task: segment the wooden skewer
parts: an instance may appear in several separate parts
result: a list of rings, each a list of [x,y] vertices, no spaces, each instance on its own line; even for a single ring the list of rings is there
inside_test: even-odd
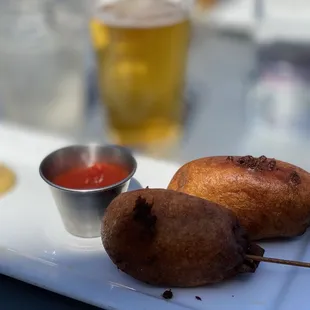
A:
[[[266,262],[280,264],[295,266],[301,267],[310,268],[310,263],[303,262],[297,261],[288,260],[273,258],[265,257],[254,255],[246,255],[246,258],[255,261]]]

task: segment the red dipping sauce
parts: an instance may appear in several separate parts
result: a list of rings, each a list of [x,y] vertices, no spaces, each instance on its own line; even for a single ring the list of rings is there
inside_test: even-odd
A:
[[[79,167],[71,169],[57,176],[52,180],[56,185],[72,189],[95,189],[104,187],[112,185],[121,181],[127,177],[130,173],[123,167],[115,164],[105,163],[97,163],[93,165],[88,167]]]

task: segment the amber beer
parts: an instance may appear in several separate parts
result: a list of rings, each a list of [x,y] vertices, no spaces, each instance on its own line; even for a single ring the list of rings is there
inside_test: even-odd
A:
[[[115,142],[124,145],[135,146],[166,143],[170,144],[178,140],[181,133],[182,105],[182,99],[188,50],[190,26],[187,12],[174,4],[157,0],[137,0],[144,4],[140,7],[135,0],[127,0],[126,3],[131,3],[131,7],[120,11],[117,3],[99,9],[97,14],[91,22],[91,32],[98,63],[98,75],[101,100],[104,105],[110,126],[109,131]],[[147,3],[152,2],[152,6],[147,7]]]

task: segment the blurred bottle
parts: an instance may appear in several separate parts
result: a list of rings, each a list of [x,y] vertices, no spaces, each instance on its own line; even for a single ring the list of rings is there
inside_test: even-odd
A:
[[[0,1],[0,92],[2,112],[7,119],[23,124],[36,126],[42,129],[59,131],[72,134],[80,127],[83,121],[84,105],[84,91],[85,41],[87,30],[85,4],[84,0],[23,0]]]
[[[199,8],[203,9],[207,9],[211,7],[220,1],[222,0],[196,0],[197,4],[199,7]]]
[[[256,22],[254,33],[254,39],[256,47],[256,68],[254,77],[247,100],[247,118],[249,130],[249,145],[264,145],[265,152],[269,150],[278,157],[292,161],[298,157],[303,158],[310,149],[306,147],[310,137],[310,2],[303,0],[256,0],[255,14]],[[300,154],[295,154],[298,147]]]
[[[255,32],[256,56],[256,69],[255,80],[250,95],[251,100],[248,100],[248,113],[250,122],[254,123],[280,134],[288,135],[293,134],[310,136],[310,21],[310,3],[302,0],[285,0],[287,1],[273,0],[265,1],[261,0],[257,0],[257,20]],[[304,14],[292,13],[293,6],[295,11],[298,10]]]

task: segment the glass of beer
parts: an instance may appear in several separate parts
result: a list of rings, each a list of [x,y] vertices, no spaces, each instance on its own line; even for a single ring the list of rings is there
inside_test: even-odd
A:
[[[100,100],[105,109],[106,120],[108,124],[108,135],[113,142],[118,144],[148,152],[152,155],[161,155],[177,146],[182,134],[183,98],[190,30],[189,14],[190,10],[189,2],[182,1],[156,0],[118,0],[111,2],[102,2],[96,9],[90,23],[91,36],[97,60],[98,81]]]

